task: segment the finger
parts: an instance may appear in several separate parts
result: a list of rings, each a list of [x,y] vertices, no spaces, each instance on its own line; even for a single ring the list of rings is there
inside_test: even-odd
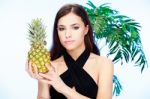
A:
[[[29,71],[29,61],[27,60],[25,64],[25,69],[28,74],[32,77]]]
[[[40,79],[40,83],[41,82],[52,85],[52,81],[44,79]]]
[[[51,70],[51,68],[50,64],[45,64],[45,67],[49,70]]]
[[[35,77],[35,79],[39,80],[44,78],[42,77],[38,74],[36,74]]]
[[[41,79],[45,79],[43,77],[38,74],[38,79],[40,80]]]
[[[42,74],[44,73],[39,73],[39,75],[43,78],[48,80],[52,80],[50,76],[51,75]]]
[[[38,69],[36,65],[33,65],[32,67],[34,71],[34,73],[38,75]]]
[[[29,67],[28,65],[29,74],[32,76],[30,77],[34,77],[34,74],[32,70],[32,63],[33,62],[29,61]]]
[[[54,71],[53,67],[49,64],[46,64],[45,67],[49,70],[49,74],[50,73]]]
[[[33,65],[32,66],[32,67],[34,71],[34,73],[32,72],[34,76],[35,80],[36,78],[37,80],[42,78],[40,75],[39,77],[38,68],[35,64]]]

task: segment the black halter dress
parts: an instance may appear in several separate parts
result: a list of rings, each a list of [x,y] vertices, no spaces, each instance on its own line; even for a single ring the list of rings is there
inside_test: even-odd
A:
[[[98,91],[98,87],[94,80],[93,79],[83,68],[83,67],[87,60],[90,55],[90,51],[87,49],[85,49],[83,53],[80,55],[76,61],[65,51],[63,53],[64,59],[66,64],[68,68],[64,73],[60,75],[61,79],[63,80],[65,84],[69,86],[70,88],[75,87],[75,90],[79,93],[92,99],[96,99],[97,91]],[[52,87],[51,86],[50,91],[51,99],[67,99],[63,94],[59,93]]]

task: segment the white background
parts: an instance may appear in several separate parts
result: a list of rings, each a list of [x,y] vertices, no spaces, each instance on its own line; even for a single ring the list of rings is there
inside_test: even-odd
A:
[[[53,0],[55,1],[49,0],[0,0],[0,57],[0,99],[36,99],[37,91],[37,81],[29,77],[29,76],[25,71],[25,64],[27,53],[29,49],[29,41],[27,40],[28,24],[34,18],[42,18],[44,23],[47,27],[47,41],[48,43],[47,48],[50,48],[53,23],[55,15],[58,10],[63,4],[68,3],[78,3],[86,6],[87,0]],[[150,81],[149,77],[150,73],[150,68],[145,68],[142,74],[140,72],[140,68],[132,66],[132,64],[126,64],[123,66],[115,65],[115,73],[120,80],[123,86],[123,90],[120,96],[116,97],[114,95],[113,99],[150,99]],[[141,24],[142,27],[140,32],[141,38],[143,45],[144,51],[146,55],[149,65],[150,53],[150,47],[148,43],[150,42],[149,38],[150,8],[150,0],[92,0],[97,6],[103,3],[112,3],[109,5],[113,8],[118,10],[121,14],[126,15],[134,19]]]

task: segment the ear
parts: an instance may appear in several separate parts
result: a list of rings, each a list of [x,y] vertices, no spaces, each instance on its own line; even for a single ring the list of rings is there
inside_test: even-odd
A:
[[[84,32],[86,36],[89,30],[89,25],[86,25],[85,27],[85,31]]]

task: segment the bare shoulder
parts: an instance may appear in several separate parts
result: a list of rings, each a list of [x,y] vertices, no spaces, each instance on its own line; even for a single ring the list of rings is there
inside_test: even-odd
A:
[[[112,81],[114,72],[114,68],[112,60],[106,57],[102,56],[99,56],[94,54],[91,56],[95,57],[96,61],[97,70],[98,76],[97,80],[98,82],[98,86],[101,90],[98,95],[99,95],[104,91],[106,91],[107,94],[107,91],[109,95],[109,91],[111,95],[112,89]],[[102,97],[100,96],[99,96],[97,97]]]
[[[63,56],[60,57],[55,60],[51,62],[53,63],[51,64],[55,65],[55,66],[57,70],[59,75],[60,75],[67,70],[67,67],[64,61],[64,60]]]
[[[64,61],[63,58],[63,56],[60,57],[52,61],[51,62],[55,64],[58,64]]]
[[[92,52],[91,57],[94,57],[96,61],[96,65],[98,69],[99,67],[99,70],[109,69],[107,68],[112,69],[113,69],[113,64],[112,60],[107,57],[103,56],[101,56],[97,55],[93,53]]]
[[[53,66],[54,64],[57,69],[61,67],[61,66],[65,64],[63,64],[64,62],[63,56],[62,56],[52,61],[51,62]]]

